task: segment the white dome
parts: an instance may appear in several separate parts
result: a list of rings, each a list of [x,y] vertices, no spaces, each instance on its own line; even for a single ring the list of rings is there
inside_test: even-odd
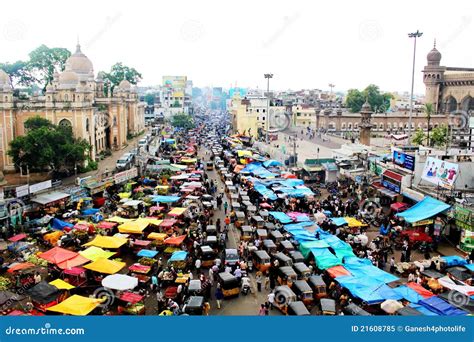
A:
[[[59,79],[59,83],[61,88],[74,88],[78,85],[79,79],[76,73],[72,71],[65,71],[60,74]]]

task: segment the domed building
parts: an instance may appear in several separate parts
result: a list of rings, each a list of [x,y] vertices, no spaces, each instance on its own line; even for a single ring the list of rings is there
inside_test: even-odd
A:
[[[427,64],[423,70],[423,80],[426,88],[425,93],[425,103],[433,103],[436,113],[443,113],[447,114],[456,111],[474,111],[474,68],[458,67],[451,67],[441,66],[441,62],[442,54],[436,49],[436,41],[432,50],[427,55]]]
[[[112,87],[106,84],[102,71],[94,78],[93,62],[81,51],[81,46],[77,44],[75,52],[66,60],[64,72],[54,74],[52,82],[47,85],[45,94],[41,96],[33,96],[26,100],[20,99],[13,96],[13,91],[8,74],[0,69],[0,113],[4,116],[0,123],[0,127],[2,134],[0,141],[0,170],[14,170],[13,160],[7,155],[10,141],[17,137],[25,134],[24,122],[29,118],[36,116],[44,117],[55,124],[71,126],[76,137],[85,139],[92,146],[90,158],[95,159],[97,154],[109,149],[116,150],[122,148],[126,143],[128,135],[135,134],[142,131],[145,125],[144,116],[145,103],[141,103],[135,90],[127,80],[123,80],[113,91],[106,91]]]

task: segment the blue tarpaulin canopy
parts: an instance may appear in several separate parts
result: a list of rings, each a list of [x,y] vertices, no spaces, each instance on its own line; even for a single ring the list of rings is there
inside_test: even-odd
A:
[[[93,215],[97,213],[98,211],[99,213],[99,209],[91,208],[87,209],[86,209],[82,211],[82,214],[85,215]]]
[[[346,222],[345,218],[341,217],[336,217],[338,218],[332,218],[331,220],[335,225],[339,227],[340,226],[347,224],[347,220]]]
[[[187,252],[185,251],[178,251],[174,252],[168,261],[183,261],[185,260],[187,256]]]
[[[404,298],[388,286],[381,281],[377,279],[370,277],[362,277],[362,278],[354,276],[341,276],[336,279],[342,286],[350,291],[352,295],[361,299],[369,304],[373,304],[380,303],[388,299],[399,300]]]
[[[463,266],[467,264],[467,261],[461,257],[456,255],[452,256],[445,256],[441,257],[444,261],[446,263],[446,267]]]
[[[393,290],[400,295],[406,300],[412,303],[418,304],[417,303],[421,300],[423,300],[423,297],[414,290],[411,288],[405,285],[394,288]]]
[[[289,232],[291,232],[292,229],[301,228],[312,226],[315,224],[313,221],[302,221],[304,222],[293,223],[284,225],[284,229],[288,231]]]
[[[67,222],[54,218],[52,221],[52,228],[58,230],[62,230],[66,227],[72,228],[74,225],[68,222]]]
[[[138,257],[145,257],[152,258],[154,257],[159,253],[156,251],[144,249],[141,249],[137,254]]]
[[[271,190],[266,187],[265,185],[257,183],[254,184],[254,189],[263,196],[269,199],[270,200],[276,200],[277,198],[276,194]]]
[[[263,161],[263,166],[268,167],[266,168],[270,167],[275,167],[284,165],[280,162],[276,160],[268,160],[264,162]]]
[[[293,220],[287,215],[283,212],[279,212],[271,211],[269,213],[272,217],[280,222],[280,223],[285,224],[293,222]]]
[[[457,308],[446,302],[437,296],[432,296],[434,297],[427,298],[420,301],[419,304],[440,315],[445,316],[455,316],[466,315],[466,312]]]
[[[380,269],[372,264],[369,259],[351,258],[346,258],[345,260],[344,267],[353,274],[353,275],[362,279],[365,278],[370,278],[377,279],[377,281],[385,283],[389,283],[398,280],[399,278],[391,274]]]
[[[342,264],[341,262],[335,255],[330,252],[328,248],[311,248],[311,252],[313,255],[315,259],[317,267],[322,270],[325,270],[334,266],[340,265]]]
[[[171,203],[179,201],[181,197],[177,196],[166,196],[156,195],[152,196],[152,202],[167,203]]]
[[[423,200],[419,202],[412,207],[401,213],[397,214],[397,216],[404,218],[406,222],[412,223],[427,219],[432,217],[450,208],[450,205],[435,199],[427,195]]]
[[[421,305],[412,303],[408,305],[408,306],[418,311],[424,315],[429,316],[438,316],[438,314]]]

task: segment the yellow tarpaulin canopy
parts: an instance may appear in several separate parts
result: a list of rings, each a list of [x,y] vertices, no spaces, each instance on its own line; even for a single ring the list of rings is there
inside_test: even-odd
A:
[[[126,264],[125,263],[107,259],[99,259],[91,263],[84,266],[83,267],[90,270],[101,273],[108,274],[114,274],[118,272],[123,268],[124,268]]]
[[[149,239],[156,240],[163,240],[167,238],[168,236],[168,235],[164,233],[160,233],[152,232],[154,233],[150,233],[147,238]]]
[[[116,216],[106,219],[106,221],[118,223],[123,223],[131,221],[132,220],[124,218],[117,216]]]
[[[65,300],[59,304],[48,308],[47,310],[64,314],[79,316],[83,316],[87,315],[97,307],[103,300],[94,298],[90,298],[77,295],[73,295]]]
[[[361,227],[366,226],[366,224],[352,217],[344,217],[344,218],[348,224],[349,227],[353,228],[357,227]]]
[[[167,185],[158,185],[154,188],[157,189],[164,189],[162,190],[167,189],[170,187]]]
[[[196,163],[197,161],[197,159],[195,158],[183,158],[182,157],[181,162],[186,163]]]
[[[243,150],[239,150],[237,151],[238,157],[252,157],[252,155],[253,155],[251,151]]]
[[[89,247],[84,251],[80,251],[79,254],[88,259],[92,261],[94,261],[98,259],[107,259],[117,253],[113,252],[106,251],[101,248],[93,246]]]
[[[124,193],[120,193],[118,194],[121,199],[128,198],[132,197],[131,196],[131,193],[127,192],[122,192]]]
[[[91,241],[83,245],[86,246],[94,246],[102,248],[113,249],[119,248],[126,243],[127,243],[127,239],[111,236],[113,237],[107,236],[102,236],[98,235]]]
[[[121,224],[118,228],[118,229],[120,233],[131,234],[141,234],[145,228],[149,225],[149,222],[134,220],[136,221],[132,221]]]
[[[48,283],[51,285],[52,285],[61,290],[69,290],[74,288],[76,287],[72,285],[65,281],[60,279],[57,279]]]
[[[139,218],[135,221],[138,222],[142,222],[147,224],[148,225],[153,224],[151,225],[159,226],[163,221],[163,220],[152,218],[147,217],[145,218]]]
[[[176,207],[177,208],[173,208],[168,214],[168,215],[173,216],[179,216],[183,214],[187,209],[188,208],[184,208]]]

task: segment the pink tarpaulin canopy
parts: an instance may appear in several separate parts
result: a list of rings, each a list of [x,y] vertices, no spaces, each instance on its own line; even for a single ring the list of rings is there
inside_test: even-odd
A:
[[[130,292],[124,292],[119,298],[120,300],[133,304],[140,302],[144,297],[138,294]]]
[[[17,242],[22,240],[27,237],[27,234],[23,233],[19,234],[18,234],[8,239],[8,241],[13,242]]]
[[[112,229],[117,226],[117,223],[113,222],[112,222],[103,221],[98,224],[98,228],[103,229]]]
[[[140,273],[145,274],[149,272],[151,268],[150,266],[147,266],[139,264],[134,264],[129,267],[129,269],[130,271]]]
[[[260,206],[261,208],[265,208],[270,209],[273,207],[268,203],[261,203]]]
[[[70,269],[65,269],[63,272],[68,275],[76,276],[80,275],[85,272],[85,269],[81,267],[74,267]]]
[[[298,212],[290,212],[286,214],[293,220],[296,221],[296,220],[299,221],[302,219],[305,220],[309,218],[309,216],[307,214]]]
[[[40,254],[39,257],[46,260],[51,263],[56,264],[58,264],[75,257],[79,254],[78,253],[67,250],[60,247],[54,247],[48,251]]]
[[[135,240],[133,244],[136,246],[146,247],[147,246],[152,242],[148,240]]]
[[[172,245],[177,246],[181,245],[184,241],[186,237],[186,235],[182,235],[182,236],[175,237],[171,237],[164,240],[164,243],[168,245]]]
[[[164,219],[160,225],[160,227],[167,228],[169,228],[176,224],[177,220],[173,219]]]

